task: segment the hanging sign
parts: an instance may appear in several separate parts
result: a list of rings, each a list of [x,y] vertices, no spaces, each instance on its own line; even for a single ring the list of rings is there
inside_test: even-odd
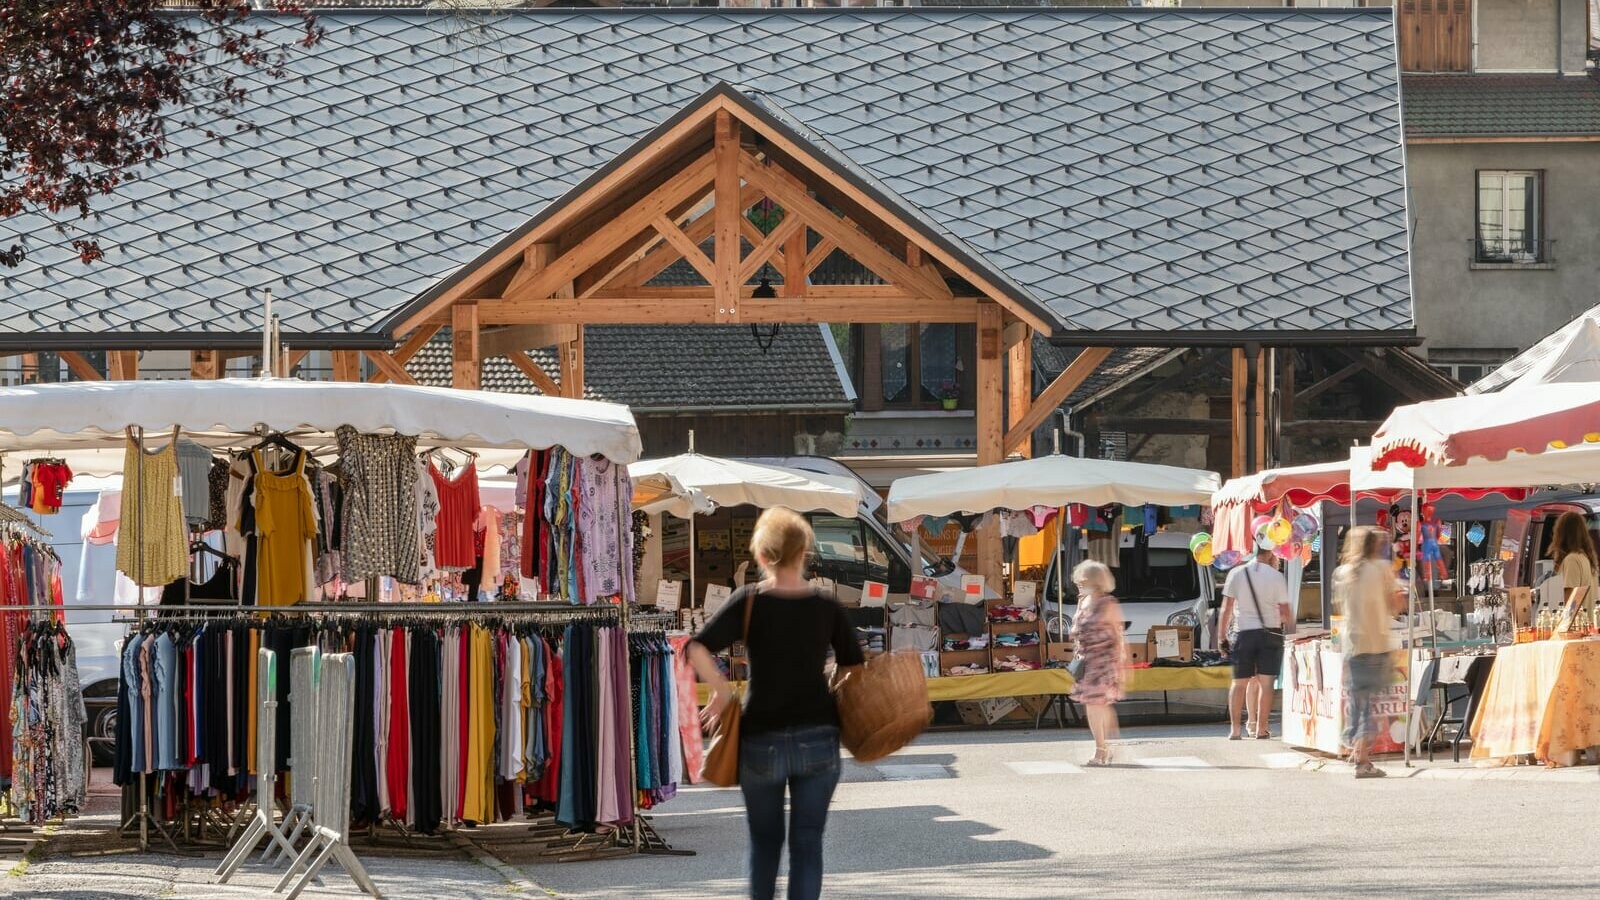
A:
[[[658,581],[658,587],[655,599],[655,603],[659,611],[667,612],[676,611],[680,608],[683,588],[683,583],[680,581],[663,579]]]
[[[1020,607],[1032,607],[1036,606],[1039,583],[1031,581],[1019,581],[1015,583],[1013,594],[1013,604]]]
[[[933,601],[938,595],[938,582],[933,578],[925,576],[913,576],[910,583],[910,596],[914,599]]]
[[[730,598],[732,590],[729,586],[710,584],[705,591],[704,608],[707,616],[714,616]]]
[[[863,585],[860,602],[861,607],[886,607],[888,592],[888,586],[884,582],[866,581]]]
[[[982,603],[985,591],[985,583],[983,575],[962,575],[963,602],[974,604]]]

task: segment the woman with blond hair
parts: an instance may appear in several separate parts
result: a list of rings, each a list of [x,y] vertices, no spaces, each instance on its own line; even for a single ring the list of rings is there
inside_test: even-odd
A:
[[[1389,539],[1386,530],[1363,526],[1351,528],[1345,536],[1340,567],[1335,571],[1335,600],[1345,618],[1344,651],[1344,681],[1346,700],[1344,743],[1351,748],[1356,778],[1383,778],[1387,773],[1371,763],[1371,748],[1378,726],[1374,708],[1377,698],[1395,682],[1395,668],[1391,656],[1391,629],[1394,617],[1402,606],[1404,596],[1387,561]]]
[[[1117,732],[1117,720],[1114,703],[1123,698],[1124,670],[1127,661],[1122,615],[1118,601],[1112,595],[1114,580],[1110,570],[1102,563],[1090,560],[1079,564],[1072,570],[1072,580],[1078,591],[1078,603],[1072,631],[1076,656],[1083,663],[1072,691],[1071,697],[1084,705],[1096,748],[1095,756],[1085,765],[1104,766],[1111,764],[1112,754],[1108,742]]]
[[[841,772],[839,718],[825,668],[830,649],[839,668],[857,666],[865,662],[853,629],[838,601],[813,589],[802,574],[814,540],[811,529],[802,517],[785,509],[771,509],[759,516],[749,546],[765,577],[758,584],[741,587],[688,646],[689,658],[701,680],[712,687],[712,697],[702,716],[712,725],[732,699],[729,685],[712,656],[740,640],[747,629],[746,649],[750,670],[740,727],[739,780],[747,811],[750,893],[757,900],[773,899],[786,833],[784,814],[786,789],[790,807],[787,832],[790,858],[787,896],[793,900],[813,900],[822,894],[823,838],[827,812]]]

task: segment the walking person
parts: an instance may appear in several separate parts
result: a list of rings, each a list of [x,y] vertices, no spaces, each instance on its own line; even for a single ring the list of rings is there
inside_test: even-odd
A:
[[[1071,697],[1084,705],[1096,749],[1094,757],[1085,764],[1091,766],[1108,766],[1112,760],[1112,752],[1108,742],[1117,735],[1117,719],[1114,704],[1123,698],[1127,652],[1124,637],[1124,622],[1119,602],[1112,595],[1114,580],[1109,568],[1102,563],[1090,560],[1081,563],[1072,570],[1072,579],[1078,591],[1078,604],[1072,630],[1076,658],[1084,663],[1072,690]]]
[[[1255,739],[1268,739],[1274,683],[1280,673],[1284,644],[1284,626],[1291,616],[1286,578],[1277,570],[1273,552],[1258,546],[1253,560],[1230,571],[1223,588],[1224,599],[1219,621],[1219,632],[1228,635],[1231,622],[1237,622],[1237,639],[1225,651],[1231,650],[1233,662],[1233,679],[1229,690],[1230,740],[1240,740],[1240,713],[1248,708],[1247,731]]]
[[[1565,598],[1570,599],[1573,591],[1581,586],[1588,589],[1582,603],[1582,611],[1592,619],[1596,605],[1596,594],[1600,592],[1600,584],[1597,580],[1596,552],[1584,517],[1576,511],[1566,511],[1559,516],[1554,526],[1550,542],[1550,551],[1557,571],[1563,578],[1566,592]]]
[[[1370,756],[1377,723],[1373,707],[1378,696],[1387,690],[1395,678],[1391,652],[1391,627],[1394,615],[1403,607],[1403,595],[1387,559],[1388,539],[1386,531],[1371,527],[1356,527],[1346,535],[1339,569],[1335,572],[1335,599],[1345,617],[1345,687],[1347,702],[1344,741],[1351,749],[1356,778],[1382,778],[1388,773],[1372,764]]]
[[[787,825],[789,868],[787,895],[790,900],[814,900],[822,894],[823,838],[829,804],[841,774],[839,721],[825,666],[830,649],[839,668],[860,666],[865,660],[840,603],[812,588],[802,574],[814,539],[807,521],[789,510],[771,509],[759,516],[749,547],[765,576],[762,582],[737,589],[722,610],[688,645],[689,658],[700,679],[712,687],[712,697],[702,716],[712,724],[732,700],[731,688],[712,656],[739,641],[747,629],[748,680],[740,727],[739,782],[748,814],[750,895],[757,900],[773,899],[786,835],[784,812],[786,790],[790,808]]]

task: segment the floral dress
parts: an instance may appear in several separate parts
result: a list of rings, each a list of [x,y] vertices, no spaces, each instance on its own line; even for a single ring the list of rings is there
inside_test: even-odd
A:
[[[1123,667],[1124,648],[1122,623],[1104,614],[1112,606],[1097,597],[1081,604],[1072,626],[1077,655],[1085,660],[1082,676],[1074,686],[1070,697],[1086,705],[1105,705],[1123,699],[1124,672]]]

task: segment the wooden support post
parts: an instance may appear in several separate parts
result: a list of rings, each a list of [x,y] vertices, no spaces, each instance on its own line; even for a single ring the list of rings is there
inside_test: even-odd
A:
[[[333,377],[336,382],[361,382],[360,352],[349,350],[334,350],[332,354]]]
[[[124,381],[137,380],[139,366],[138,351],[128,350],[108,351],[108,358],[111,380]]]
[[[78,351],[61,351],[59,355],[76,378],[83,381],[100,381],[105,379]]]
[[[738,276],[741,266],[741,233],[739,222],[743,213],[741,209],[739,125],[727,110],[719,110],[716,116],[713,153],[715,161],[714,190],[714,262],[716,278],[712,280],[718,321],[735,322],[739,320],[738,309],[741,303],[741,294]]]
[[[809,277],[807,266],[807,242],[808,228],[802,227],[790,236],[784,247],[783,262],[783,296],[788,297],[803,297],[807,293]],[[785,209],[785,217],[792,215],[798,217],[799,213],[792,213]]]
[[[1296,351],[1292,348],[1282,349],[1282,362],[1279,372],[1279,391],[1278,412],[1276,425],[1278,433],[1277,443],[1278,453],[1278,465],[1294,465],[1291,440],[1285,429],[1294,420]]]
[[[481,376],[479,348],[478,303],[469,301],[458,301],[452,308],[451,316],[452,330],[452,387],[475,390],[481,387]]]
[[[190,352],[190,378],[196,380],[208,380],[220,377],[221,363],[216,352],[212,350],[195,350]]]
[[[1232,362],[1230,382],[1232,431],[1231,436],[1231,476],[1238,477],[1247,474],[1246,448],[1248,429],[1246,404],[1248,385],[1249,367],[1243,348],[1234,348],[1232,352]]]
[[[1011,346],[1008,352],[1008,428],[1014,428],[1024,420],[1032,403],[1033,374],[1032,369],[1032,328],[1021,322],[1027,334]],[[1033,457],[1033,445],[1031,434],[1006,449],[1019,451],[1023,457]]]
[[[1004,428],[1005,406],[1002,343],[1002,310],[996,303],[985,301],[978,304],[976,384],[976,439],[977,461],[980,466],[1000,463],[1004,457]],[[1001,545],[997,523],[992,522],[977,532],[977,567],[990,589],[1003,594]]]
[[[1272,348],[1258,348],[1256,352],[1254,379],[1255,401],[1253,411],[1254,450],[1253,471],[1262,471],[1269,468],[1274,452],[1267,440],[1269,432],[1268,423],[1271,413],[1268,401],[1270,395],[1269,386],[1272,380]]]
[[[560,365],[560,395],[573,399],[583,399],[585,388],[584,361],[585,346],[583,328],[579,326],[576,339],[558,346],[558,357]]]

